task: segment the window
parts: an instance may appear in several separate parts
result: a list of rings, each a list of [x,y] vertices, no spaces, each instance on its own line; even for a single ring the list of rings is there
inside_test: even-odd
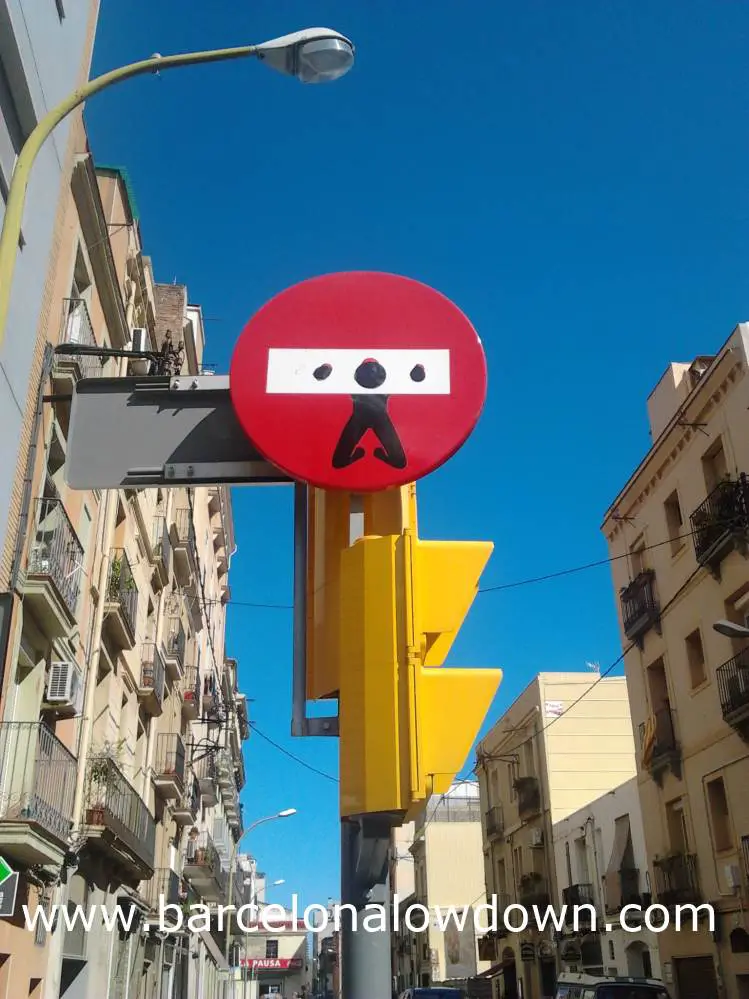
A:
[[[515,847],[513,850],[513,855],[515,870],[515,874],[518,881],[522,876],[523,872],[522,851],[522,847]]]
[[[517,762],[512,762],[507,764],[507,770],[510,800],[513,801],[517,799],[517,792],[515,786],[515,782],[518,777],[518,766]]]
[[[615,960],[615,949],[613,940],[609,939],[608,943],[609,957],[610,960]]]
[[[496,867],[496,890],[498,894],[505,894],[507,890],[506,867],[504,859],[498,859]]]
[[[524,768],[525,776],[535,776],[535,771],[534,762],[533,743],[532,738],[523,744]]]
[[[499,778],[499,773],[495,766],[490,772],[489,785],[489,805],[494,806],[500,803]]]
[[[274,959],[278,959],[278,940],[267,939],[266,942],[266,958]]]
[[[576,868],[577,878],[576,883],[581,884],[587,884],[590,882],[587,845],[585,837],[579,837],[574,841],[575,849]]]
[[[686,637],[685,642],[691,687],[693,689],[699,686],[706,680],[705,663],[704,654],[700,630],[696,629]]]
[[[712,492],[720,482],[728,478],[728,471],[726,457],[720,437],[706,452],[702,458],[703,474],[706,490],[708,494]]]
[[[681,536],[685,533],[683,526],[683,519],[677,491],[673,491],[669,496],[664,503],[664,509],[666,522],[667,532],[671,542],[671,548],[672,554],[675,554],[683,548],[685,539]]]
[[[714,844],[716,852],[728,850],[733,847],[733,839],[730,826],[730,818],[724,782],[722,778],[718,778],[707,783],[707,794]]]
[[[643,536],[640,536],[630,548],[630,555],[632,578],[636,577],[646,569],[645,558],[645,544]]]
[[[669,843],[673,853],[686,853],[688,849],[688,841],[684,803],[681,797],[666,803],[666,821],[669,837]]]

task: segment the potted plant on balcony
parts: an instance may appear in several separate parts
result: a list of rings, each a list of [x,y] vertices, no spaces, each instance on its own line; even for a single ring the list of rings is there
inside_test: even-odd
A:
[[[122,592],[134,591],[136,587],[132,575],[128,574],[124,580],[122,578],[122,572],[125,559],[124,555],[117,555],[112,558],[110,570],[109,593],[110,599],[114,599]]]
[[[114,744],[106,743],[102,749],[91,758],[88,769],[89,786],[88,791],[88,805],[86,813],[86,824],[92,826],[103,825],[107,803],[109,786],[113,783],[113,764],[116,765],[125,740],[123,739]]]

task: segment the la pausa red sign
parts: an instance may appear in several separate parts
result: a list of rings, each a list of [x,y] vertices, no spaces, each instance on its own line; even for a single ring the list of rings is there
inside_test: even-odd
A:
[[[241,961],[241,966],[257,970],[287,970],[300,969],[303,961],[299,958],[243,958]]]

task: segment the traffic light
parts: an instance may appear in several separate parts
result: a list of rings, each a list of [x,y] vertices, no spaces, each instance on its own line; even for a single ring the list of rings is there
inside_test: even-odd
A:
[[[347,492],[308,488],[308,503],[306,668],[308,701],[338,697],[340,652],[341,555],[351,544],[351,516],[358,505]],[[398,535],[408,528],[416,530],[417,524],[415,485],[410,485],[364,495],[360,499],[361,533],[368,535]]]
[[[502,678],[501,670],[440,668],[476,593],[478,580],[494,546],[486,542],[423,542],[409,525],[400,534],[365,535],[341,551],[339,586],[340,605],[338,649],[339,658],[340,802],[342,816],[379,812],[408,816],[421,808],[431,794],[445,792],[463,765]],[[415,519],[415,499],[406,513]]]

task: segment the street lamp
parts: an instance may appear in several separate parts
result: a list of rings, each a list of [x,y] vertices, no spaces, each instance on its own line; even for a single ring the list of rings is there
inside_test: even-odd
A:
[[[287,808],[275,814],[258,819],[245,829],[233,845],[230,861],[227,900],[227,905],[232,905],[233,883],[234,871],[237,852],[242,839],[250,832],[263,823],[292,816],[297,813],[295,808]],[[225,958],[227,967],[230,971],[230,939],[231,919],[228,917],[225,936]],[[234,989],[234,978],[232,974],[232,992]]]
[[[354,61],[354,45],[348,38],[329,28],[308,28],[260,44],[165,56],[157,53],[149,58],[118,68],[89,81],[74,91],[40,120],[27,138],[18,156],[9,186],[0,240],[0,349],[3,343],[10,297],[10,290],[21,232],[22,219],[31,168],[44,142],[58,124],[77,107],[89,98],[109,86],[145,73],[158,73],[170,69],[190,65],[253,57],[280,72],[311,84],[329,82],[337,79],[349,71]]]
[[[254,982],[254,967],[247,973],[244,969],[241,974],[241,977],[244,982],[251,984]],[[265,889],[278,886],[285,884],[285,879],[277,879],[265,886]],[[255,891],[252,900],[252,905],[257,906],[258,902],[257,895],[257,887],[255,884]],[[253,885],[253,878],[247,878],[243,881],[245,886],[249,886]],[[245,960],[247,957],[247,942],[245,937]],[[245,995],[245,989],[243,985],[242,994],[243,998]]]
[[[724,618],[713,623],[713,629],[717,632],[729,638],[749,638],[749,628],[739,624],[729,621]]]

